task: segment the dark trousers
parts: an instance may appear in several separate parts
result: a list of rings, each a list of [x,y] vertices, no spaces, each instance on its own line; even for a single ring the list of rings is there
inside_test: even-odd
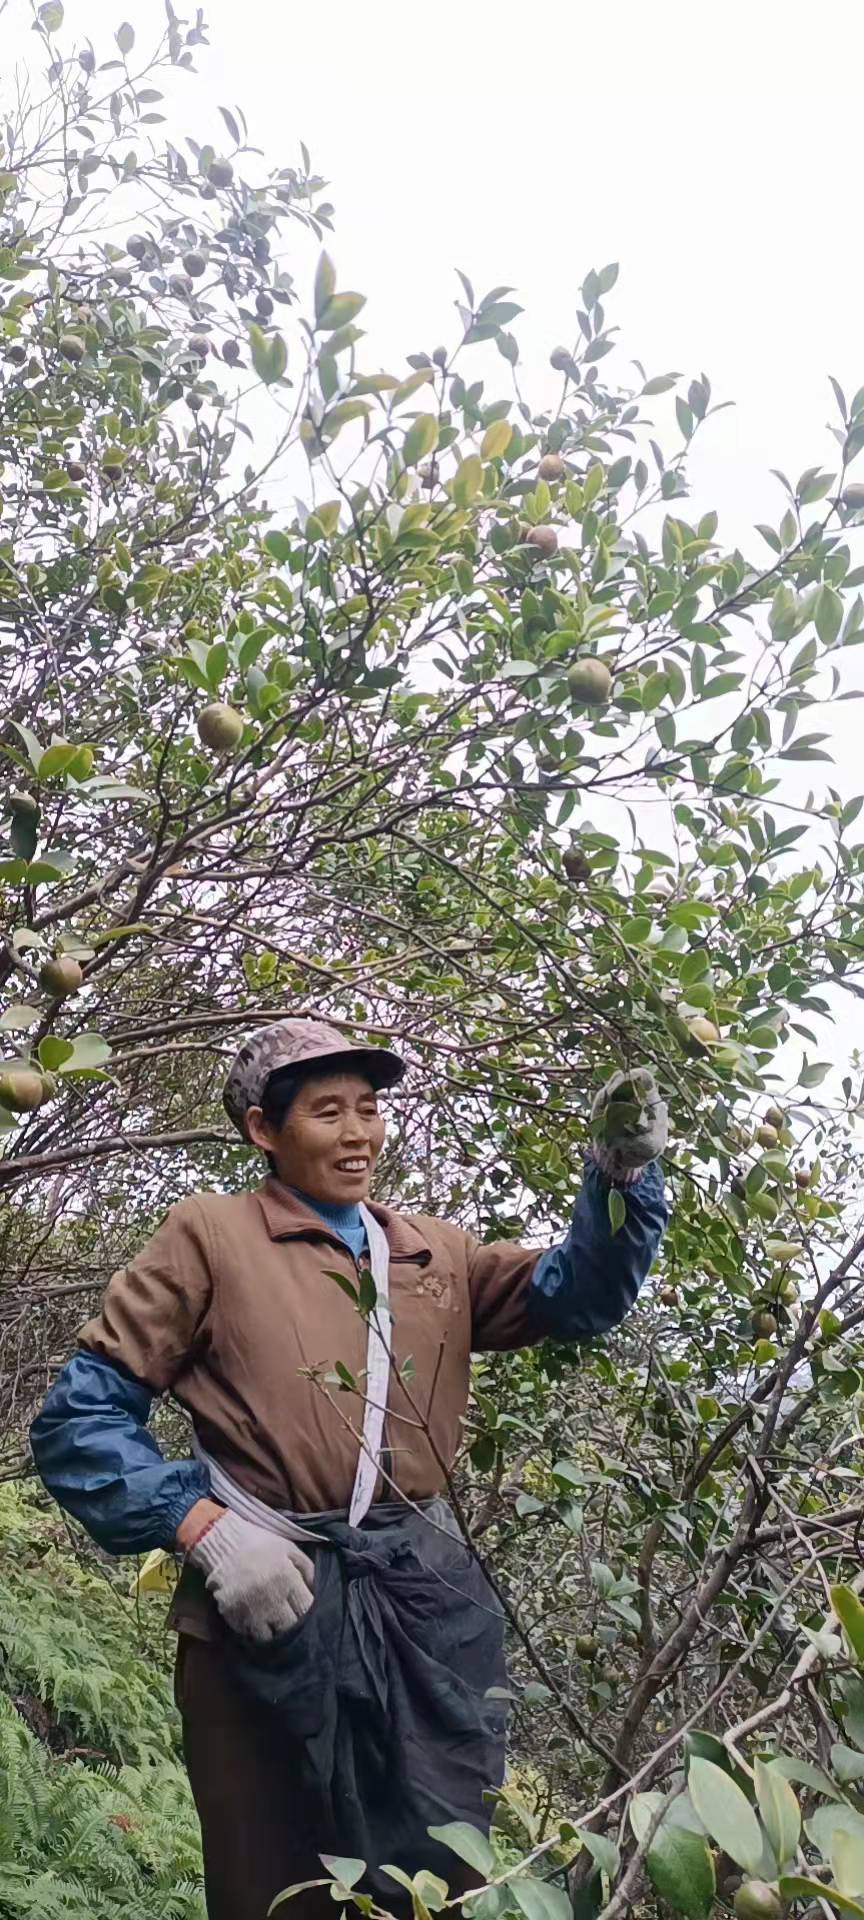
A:
[[[292,1884],[324,1877],[324,1868],[308,1844],[309,1818],[300,1784],[299,1756],[268,1715],[236,1688],[218,1645],[180,1635],[175,1674],[175,1696],[182,1718],[184,1756],[201,1826],[208,1920],[264,1920],[275,1896]],[[336,1909],[326,1887],[297,1896],[277,1911],[281,1920],[333,1920]]]

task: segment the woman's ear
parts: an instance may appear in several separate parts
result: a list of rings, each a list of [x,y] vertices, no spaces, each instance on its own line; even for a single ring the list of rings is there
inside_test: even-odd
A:
[[[251,1106],[246,1113],[246,1130],[249,1141],[265,1153],[270,1153],[272,1149],[272,1128],[264,1119],[262,1110],[260,1106]]]

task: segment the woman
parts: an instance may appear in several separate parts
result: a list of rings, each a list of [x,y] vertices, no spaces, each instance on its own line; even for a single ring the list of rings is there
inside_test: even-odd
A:
[[[403,1077],[404,1063],[388,1050],[350,1046],[336,1029],[296,1018],[257,1031],[238,1052],[222,1096],[232,1123],[270,1162],[263,1186],[243,1194],[199,1193],[178,1203],[129,1267],[116,1274],[31,1429],[35,1461],[47,1488],[109,1553],[176,1549],[184,1564],[171,1615],[179,1636],[176,1687],[187,1767],[201,1822],[209,1920],[260,1920],[286,1885],[320,1879],[322,1850],[365,1859],[370,1889],[390,1905],[399,1890],[382,1868],[434,1868],[458,1886],[458,1862],[427,1831],[457,1818],[488,1826],[486,1790],[500,1783],[503,1761],[501,1622],[494,1599],[442,1496],[462,1436],[472,1350],[514,1349],[549,1335],[577,1342],[617,1325],[632,1304],[657,1247],[667,1217],[657,1156],[666,1144],[666,1114],[649,1074],[615,1075],[594,1103],[595,1140],[567,1239],[549,1252],[481,1241],[453,1225],[365,1203],[386,1132],[377,1095]],[[195,1457],[167,1463],[146,1427],[154,1397],[169,1391],[192,1418]],[[333,1911],[325,1889],[299,1896],[304,1919]],[[608,1198],[613,1183],[622,1193],[626,1217],[613,1233]]]

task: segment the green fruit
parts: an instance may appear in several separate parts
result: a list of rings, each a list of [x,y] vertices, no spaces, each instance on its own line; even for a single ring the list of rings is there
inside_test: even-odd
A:
[[[537,477],[546,482],[559,480],[565,477],[567,469],[563,460],[557,453],[547,453],[540,460],[537,471]]]
[[[244,722],[242,715],[227,703],[212,703],[202,710],[197,719],[197,729],[202,743],[217,752],[227,752],[236,748],[243,734]]]
[[[568,371],[572,361],[572,355],[569,349],[559,346],[550,353],[550,364],[555,371]]]
[[[193,284],[190,276],[174,275],[169,278],[169,289],[174,296],[181,299],[188,298],[193,290]]]
[[[779,1920],[782,1912],[782,1903],[776,1890],[768,1882],[753,1879],[745,1882],[736,1890],[733,1903],[736,1920]]]
[[[24,790],[15,789],[10,792],[8,799],[10,809],[14,814],[34,818],[38,816],[39,806],[34,796]]]
[[[129,255],[137,260],[143,259],[147,252],[148,243],[145,236],[133,233],[126,242],[126,250]]]
[[[776,1105],[772,1105],[767,1110],[764,1117],[766,1124],[776,1129],[779,1134],[785,1123],[785,1116],[782,1110]]]
[[[570,691],[574,699],[586,706],[601,706],[607,704],[612,688],[612,675],[604,661],[592,656],[585,656],[574,661],[569,668],[567,676]]]
[[[13,1068],[0,1074],[0,1106],[14,1112],[28,1112],[37,1110],[44,1099],[44,1086],[41,1074],[31,1069]]]
[[[49,960],[43,964],[39,974],[39,983],[43,990],[57,998],[67,997],[79,990],[83,981],[83,971],[78,961],[68,955]]]
[[[48,1072],[42,1073],[43,1099],[46,1102],[53,1100],[58,1095],[60,1082],[55,1074]]]
[[[215,188],[224,188],[229,187],[233,179],[233,168],[231,163],[226,160],[214,159],[208,168],[207,179]]]
[[[765,1124],[756,1129],[755,1141],[764,1148],[768,1149],[778,1146],[779,1132],[772,1124]]]
[[[539,525],[530,528],[525,538],[527,544],[531,545],[543,555],[549,557],[556,552],[558,545],[558,536],[556,531],[553,527],[546,525]]]
[[[752,1315],[752,1327],[755,1334],[760,1337],[769,1338],[777,1331],[777,1322],[776,1317],[771,1311],[761,1310]]]
[[[574,1649],[579,1658],[586,1660],[592,1660],[596,1654],[598,1644],[595,1636],[590,1634],[581,1634],[574,1637]]]
[[[800,1299],[800,1294],[793,1278],[791,1276],[784,1280],[780,1290],[780,1298],[785,1305],[790,1306],[798,1303]]]
[[[191,250],[183,255],[183,266],[187,275],[191,277],[199,277],[205,273],[207,264],[205,256],[199,250]]]
[[[83,360],[86,350],[84,341],[77,335],[70,333],[65,333],[59,339],[59,352],[67,361],[77,364]]]

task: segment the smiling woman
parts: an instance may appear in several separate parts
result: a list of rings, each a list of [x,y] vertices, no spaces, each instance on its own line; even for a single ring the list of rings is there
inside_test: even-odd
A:
[[[202,1824],[209,1920],[260,1920],[284,1886],[320,1879],[319,1855],[350,1855],[367,1863],[366,1887],[393,1905],[383,1862],[452,1874],[452,1858],[435,1834],[454,1820],[489,1828],[489,1791],[501,1783],[504,1753],[502,1630],[498,1605],[444,1498],[462,1437],[472,1350],[513,1349],[550,1335],[577,1342],[616,1325],[634,1302],[667,1218],[657,1155],[665,1148],[666,1113],[649,1074],[629,1075],[627,1103],[617,1073],[594,1103],[595,1140],[566,1240],[543,1253],[508,1241],[485,1243],[450,1223],[366,1202],[385,1131],[377,1094],[403,1077],[403,1061],[380,1048],[351,1047],[337,1029],[305,1018],[264,1025],[239,1050],[222,1094],[238,1133],[266,1154],[272,1172],[257,1191],[197,1193],[178,1204],[128,1268],[117,1273],[31,1431],[36,1460],[47,1486],[110,1552],[179,1547],[186,1562],[171,1614],[180,1635],[177,1688],[187,1765]],[[146,1426],[154,1395],[169,1390],[193,1417],[195,1459],[164,1462]],[[327,1889],[303,1893],[297,1920],[333,1913]]]

